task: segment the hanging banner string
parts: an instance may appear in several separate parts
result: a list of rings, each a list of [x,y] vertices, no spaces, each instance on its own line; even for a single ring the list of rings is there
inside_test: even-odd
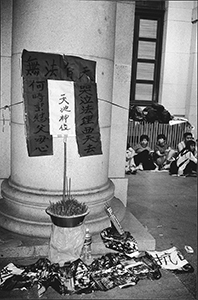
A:
[[[102,101],[115,106],[126,110],[130,110],[129,109],[123,106],[119,105],[115,103],[113,103],[107,100],[101,99],[98,98],[99,101]],[[18,102],[14,104],[8,105],[3,106],[5,107],[0,107],[0,110],[9,108],[15,105],[17,105],[23,103],[23,101],[19,102]]]
[[[102,101],[110,104],[115,106],[129,111],[129,109],[125,107],[115,103],[113,103],[107,100],[101,99],[98,98],[99,101]]]
[[[22,101],[9,105],[5,105],[4,107],[0,107],[0,110],[4,109],[4,110],[8,108],[8,109],[13,106],[16,105],[23,103],[23,101]]]
[[[118,107],[122,109],[124,109],[128,111],[130,110],[128,109],[127,108],[122,106],[115,103],[113,103],[107,100],[101,99],[98,98],[99,101],[102,101],[112,105]],[[22,101],[9,105],[5,105],[4,107],[0,107],[0,110],[2,110],[5,109],[3,110],[9,109],[9,111],[11,107],[15,105],[17,105],[23,103],[23,101]],[[3,119],[0,119],[0,121],[3,120],[3,133],[4,131],[5,122],[4,113],[3,115]]]
[[[11,111],[10,107],[16,105],[23,103],[23,101],[19,102],[18,102],[14,104],[8,105],[3,106],[5,107],[0,107],[0,110],[3,110],[2,113],[2,119],[0,119],[0,121],[4,121],[3,122],[2,132],[4,132],[5,128],[5,122],[6,120],[4,114],[4,110],[6,110],[7,108],[10,112],[11,115]],[[10,115],[9,125],[11,125],[11,117]]]
[[[118,107],[122,109],[124,109],[128,111],[130,110],[128,109],[127,108],[122,106],[115,103],[113,103],[107,100],[101,99],[98,98],[99,101],[102,101],[112,105]],[[5,111],[8,107],[9,111],[11,107],[15,105],[17,105],[23,103],[23,101],[22,101],[9,105],[5,105],[4,107],[0,107],[0,110],[4,109]],[[3,120],[3,131],[4,133],[5,122],[4,113],[2,113],[3,119],[0,119],[0,121]]]

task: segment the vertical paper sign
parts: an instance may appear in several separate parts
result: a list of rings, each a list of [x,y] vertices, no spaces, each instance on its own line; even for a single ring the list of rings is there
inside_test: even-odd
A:
[[[75,82],[75,113],[76,133],[76,137],[77,141],[78,149],[80,156],[86,156],[97,155],[102,154],[101,146],[100,133],[98,122],[98,100],[97,95],[96,84],[94,83],[82,84],[84,83]]]
[[[74,136],[75,134],[74,107],[74,84],[72,81],[52,80],[48,80],[48,86],[49,108],[49,112],[50,134],[55,135],[69,135]]]

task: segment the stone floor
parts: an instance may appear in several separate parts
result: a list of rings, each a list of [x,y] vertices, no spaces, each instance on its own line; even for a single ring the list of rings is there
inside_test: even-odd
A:
[[[175,246],[181,251],[184,256],[193,266],[195,270],[194,273],[177,275],[169,271],[161,270],[162,276],[159,280],[153,281],[147,279],[141,280],[135,286],[124,289],[116,288],[103,293],[99,291],[86,295],[61,296],[50,287],[41,299],[126,299],[179,300],[187,300],[196,299],[197,275],[197,234],[196,230],[197,220],[197,178],[187,177],[172,177],[166,172],[160,172],[138,171],[137,175],[126,175],[129,180],[128,194],[127,211],[131,212],[148,234],[155,239],[155,246],[156,250],[165,250]],[[8,263],[12,262],[26,265],[37,261],[39,255],[45,254],[49,242],[45,240],[19,236],[0,228],[0,269]],[[20,291],[0,292],[0,299],[39,299],[36,287],[28,291]],[[186,245],[192,246],[194,253],[188,253],[185,249]],[[19,252],[24,251],[26,257],[22,257]],[[130,233],[133,235],[133,228]],[[33,247],[34,243],[38,248]]]

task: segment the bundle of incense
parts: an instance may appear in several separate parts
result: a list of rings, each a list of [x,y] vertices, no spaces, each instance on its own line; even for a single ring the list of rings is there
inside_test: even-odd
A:
[[[113,211],[109,204],[105,204],[105,208],[106,212],[109,217],[111,222],[120,235],[124,235],[125,233],[125,232],[121,225],[119,221],[113,212]]]

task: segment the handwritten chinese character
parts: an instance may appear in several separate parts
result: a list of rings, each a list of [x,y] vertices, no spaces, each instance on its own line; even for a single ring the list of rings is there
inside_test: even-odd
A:
[[[62,121],[67,122],[67,120],[69,117],[69,115],[61,115],[59,121],[59,122]]]
[[[27,64],[27,67],[26,72],[27,70],[26,76],[30,75],[31,76],[33,75],[36,76],[34,75],[38,76],[40,71],[39,66],[40,68],[40,65],[37,60],[37,58],[32,58],[30,55],[27,61],[26,60]]]
[[[88,134],[93,132],[94,130],[94,128],[90,127],[84,127],[84,130],[82,130],[83,135],[84,134]]]
[[[31,84],[28,86],[32,88],[32,91],[36,90],[34,89],[41,91],[43,91],[45,86],[45,81],[35,81],[33,80]]]
[[[74,72],[72,67],[68,65],[70,64],[67,62],[64,67],[66,70],[66,76],[72,80],[73,80],[73,72]]]
[[[67,98],[65,95],[66,94],[62,94],[60,98],[59,99],[59,105],[63,104],[64,102],[69,105],[69,101],[68,103]]]
[[[48,137],[42,135],[41,137],[40,135],[37,137],[35,137],[35,143],[36,141],[35,150],[37,150],[42,153],[43,153],[47,152],[49,147],[48,144]]]
[[[53,76],[57,77],[56,71],[57,73],[58,69],[57,67],[56,69],[56,65],[54,59],[53,60],[53,61],[51,65],[47,62],[49,61],[46,61],[47,67],[44,68],[47,70],[47,71],[45,75],[44,75],[45,77],[49,76],[49,77]]]
[[[85,93],[85,94],[91,96],[92,96],[91,85],[84,85],[80,86],[79,96],[83,96],[81,95]]]
[[[82,118],[82,123],[79,125],[93,124],[95,123],[92,121],[93,117],[93,115],[89,115]]]
[[[86,66],[84,67],[83,68],[83,69],[80,74],[79,76],[79,80],[82,80],[82,77],[84,79],[85,77],[86,82],[90,82],[90,77],[86,74],[90,73],[90,71],[88,67]]]
[[[66,123],[62,124],[59,128],[59,130],[63,131],[68,130],[69,130],[68,125],[69,124],[64,124]]]
[[[38,130],[35,132],[33,133],[36,134],[40,132],[48,133],[49,132],[44,130],[45,126],[44,124],[39,124],[37,127]]]
[[[60,112],[63,113],[64,111],[71,112],[71,110],[67,109],[70,107],[66,105],[64,107],[60,108]]]
[[[83,106],[82,104],[81,106],[81,110],[80,114],[93,114],[93,106],[89,105]]]
[[[33,118],[33,122],[43,123],[47,121],[49,119],[47,118],[46,117],[44,112],[40,112],[42,113],[35,113],[34,117]]]
[[[95,151],[96,147],[95,147],[91,144],[90,144],[86,146],[88,147],[83,150],[87,153],[95,153]]]
[[[97,142],[97,139],[96,141],[92,135],[86,135],[86,137],[82,140],[84,141],[83,144],[88,143],[86,142],[91,141],[95,143]]]

